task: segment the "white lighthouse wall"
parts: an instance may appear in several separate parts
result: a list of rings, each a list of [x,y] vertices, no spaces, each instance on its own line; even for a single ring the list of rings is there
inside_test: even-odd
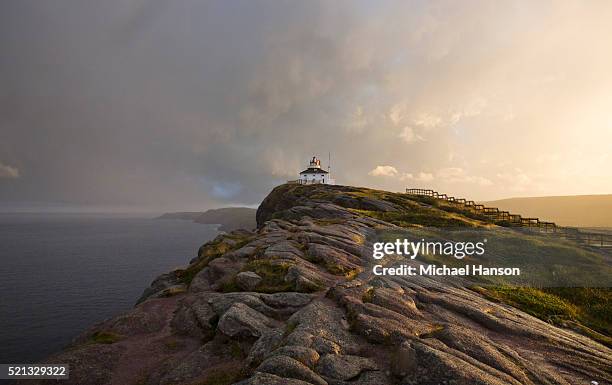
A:
[[[330,179],[328,174],[320,173],[302,173],[304,174],[300,174],[300,184],[322,184],[320,183],[329,184],[335,184],[335,181],[332,179]]]

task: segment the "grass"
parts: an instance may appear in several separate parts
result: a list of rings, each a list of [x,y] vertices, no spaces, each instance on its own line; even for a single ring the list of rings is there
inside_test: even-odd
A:
[[[271,211],[270,218],[290,219],[300,219],[300,215],[286,210],[303,199],[315,199],[333,202],[357,213],[392,223],[402,227],[425,226],[450,227],[480,227],[493,224],[488,218],[465,209],[431,198],[356,187],[314,185],[316,186],[284,185],[274,190],[268,197]],[[397,206],[398,210],[389,212],[372,209],[372,202],[366,199],[386,202]],[[335,224],[337,220],[324,218],[315,220],[318,225],[325,226]],[[336,199],[338,197],[350,198],[348,200]]]
[[[252,290],[261,293],[270,293],[287,292],[296,290],[294,283],[285,281],[285,277],[291,264],[279,262],[272,257],[271,259],[253,259],[244,265],[241,271],[249,271],[254,272],[262,278],[261,282]],[[221,283],[221,291],[225,293],[243,291],[236,283],[236,275],[231,278]],[[347,269],[342,271],[344,276],[350,280],[355,278],[360,271],[357,269]],[[322,289],[323,287],[320,283],[315,282],[313,288],[301,290],[307,292],[314,292]]]
[[[269,197],[271,208],[274,207],[272,218],[293,219],[299,219],[299,215],[284,210],[304,199],[326,200],[355,211],[359,214],[365,215],[386,221],[403,227],[422,226],[453,227],[476,227],[489,226],[494,223],[487,217],[456,205],[450,204],[438,199],[357,187],[315,185],[311,186],[293,185],[283,185],[274,190]],[[382,201],[395,205],[399,210],[389,212],[372,209],[371,201],[367,203],[366,199]],[[323,226],[334,224],[335,220],[317,219],[318,223]],[[337,197],[353,198],[348,200],[336,200]]]
[[[522,273],[516,276],[469,276],[474,285],[490,286],[553,287],[610,287],[612,268],[607,261],[605,254],[600,251],[586,249],[568,241],[549,236],[514,231],[500,228],[479,230],[471,229],[457,229],[413,228],[408,231],[382,232],[380,241],[391,241],[402,238],[423,239],[427,241],[458,242],[481,242],[486,239],[485,251],[483,255],[473,254],[460,260],[439,252],[421,253],[417,257],[420,261],[440,265],[444,264],[450,267],[463,267],[467,264],[481,264],[488,267],[519,267]]]
[[[233,358],[241,360],[245,358],[246,356],[245,352],[241,346],[237,341],[233,340],[232,340],[230,344],[230,354]]]
[[[227,385],[232,384],[241,380],[246,377],[246,371],[242,368],[225,368],[221,369],[211,369],[208,374],[206,378],[202,381],[193,385]]]
[[[145,385],[148,383],[149,375],[146,373],[142,373],[137,380],[136,379],[135,385]]]
[[[272,293],[289,291],[293,291],[293,285],[284,279],[289,267],[289,264],[284,264],[272,263],[272,261],[265,259],[255,259],[250,261],[244,266],[243,271],[252,271],[258,274],[262,279],[255,289],[255,291],[265,293]]]
[[[91,336],[91,340],[93,343],[104,344],[111,344],[120,341],[123,337],[120,335],[116,333],[108,331],[97,331]]]
[[[392,203],[401,209],[394,212],[379,212],[379,219],[385,220],[400,226],[419,224],[418,225],[447,227],[451,226],[466,227],[477,227],[482,225],[482,222],[489,222],[488,218],[465,209],[446,203],[443,201],[427,197],[421,197],[397,193],[366,189],[362,189],[362,191],[357,193],[350,193],[349,195],[373,198]],[[428,204],[431,207],[424,207],[417,202]],[[386,217],[390,220],[383,219]]]
[[[288,322],[285,329],[284,334],[285,337],[291,334],[297,328],[298,324],[297,322]]]
[[[570,327],[579,332],[586,335],[607,346],[612,348],[612,341],[610,337],[612,330],[612,312],[609,305],[612,300],[612,289],[608,288],[546,288],[540,289],[527,287],[497,286],[488,288],[476,287],[474,290],[495,301],[506,303],[538,318],[561,327]]]
[[[311,199],[324,200],[331,200],[337,195],[332,192],[319,192],[311,195],[310,196]]]
[[[578,320],[585,325],[608,335],[612,335],[612,309],[610,305],[612,302],[612,289],[608,288],[544,288],[543,291],[551,295],[561,298],[562,300],[575,306],[579,309],[578,316]]]
[[[331,262],[326,262],[325,267],[327,271],[334,275],[340,276],[344,276],[348,280],[352,280],[357,277],[362,270],[359,268],[352,268],[339,264]]]
[[[353,269],[351,269],[347,271],[344,275],[345,278],[349,281],[354,280],[360,274],[362,270],[357,268]]]
[[[317,219],[313,220],[314,223],[320,226],[328,226],[337,224],[341,224],[345,223],[345,219],[333,218],[323,218],[321,219]]]
[[[166,289],[164,289],[160,295],[160,296],[165,298],[172,297],[176,295],[181,294],[186,292],[186,287],[178,287],[174,286],[176,287],[170,287]]]
[[[558,317],[569,319],[576,319],[578,312],[577,307],[564,301],[558,297],[544,292],[536,288],[524,287],[501,286],[484,289],[483,293],[490,298],[507,303],[537,317],[548,321]]]
[[[426,196],[417,196],[413,195],[409,197],[411,200],[426,204],[438,209],[444,211],[451,213],[456,213],[469,218],[485,222],[490,222],[490,220],[487,216],[479,214],[467,208],[460,205],[455,205],[444,200]]]
[[[177,340],[175,338],[169,337],[163,341],[163,346],[164,344],[165,348],[171,351],[180,350],[183,346],[184,345]]]
[[[444,325],[440,324],[435,324],[431,326],[430,330],[422,334],[418,334],[419,338],[431,338],[436,336],[436,334],[437,334],[445,329]]]
[[[224,293],[236,292],[241,291],[236,282],[235,276],[230,279],[221,283],[221,286],[220,290]]]
[[[190,265],[185,269],[174,271],[181,283],[188,285],[191,283],[196,274],[206,267],[213,259],[217,258],[230,251],[238,249],[247,244],[253,237],[249,237],[231,234],[227,234],[203,245],[198,252],[198,260]]]
[[[481,223],[475,220],[463,217],[457,214],[449,213],[439,210],[418,208],[414,210],[384,212],[380,211],[352,209],[351,211],[403,227],[427,226],[428,227],[482,227]]]
[[[374,288],[370,287],[363,293],[362,298],[362,302],[365,303],[371,303],[373,299],[374,293]]]

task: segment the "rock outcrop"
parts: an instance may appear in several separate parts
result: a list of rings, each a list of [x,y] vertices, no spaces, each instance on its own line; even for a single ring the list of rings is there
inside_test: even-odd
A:
[[[152,284],[132,311],[94,326],[75,340],[72,346],[45,361],[71,364],[69,384],[162,385],[190,384],[293,385],[479,384],[554,385],[609,383],[612,379],[612,350],[574,331],[558,328],[512,307],[492,301],[469,288],[435,284],[435,279],[397,276],[373,276],[369,268],[372,246],[368,241],[377,229],[393,229],[397,225],[364,212],[392,213],[398,210],[411,210],[427,223],[445,220],[436,209],[390,194],[349,187],[320,185],[310,186],[284,185],[274,189],[257,210],[257,230],[225,233],[202,247],[186,269],[165,274]],[[449,222],[474,224],[476,220],[453,215]]]

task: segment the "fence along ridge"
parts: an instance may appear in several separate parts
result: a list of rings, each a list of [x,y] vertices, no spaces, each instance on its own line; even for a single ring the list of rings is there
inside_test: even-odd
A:
[[[582,231],[576,228],[559,226],[553,222],[543,221],[538,218],[530,217],[525,217],[505,211],[495,207],[487,207],[470,200],[449,196],[430,189],[406,188],[406,194],[420,196],[424,196],[433,198],[443,200],[453,205],[461,207],[467,210],[486,217],[490,220],[511,227],[520,227],[555,235],[589,246],[604,247],[612,247],[612,234],[589,232]]]

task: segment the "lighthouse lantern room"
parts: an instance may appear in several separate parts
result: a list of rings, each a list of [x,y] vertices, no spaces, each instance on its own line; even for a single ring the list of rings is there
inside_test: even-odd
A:
[[[331,178],[330,167],[328,164],[328,171],[324,170],[321,166],[321,161],[315,156],[313,156],[309,163],[308,168],[301,172],[300,171],[299,178],[297,183],[302,184],[335,184],[335,180]]]

